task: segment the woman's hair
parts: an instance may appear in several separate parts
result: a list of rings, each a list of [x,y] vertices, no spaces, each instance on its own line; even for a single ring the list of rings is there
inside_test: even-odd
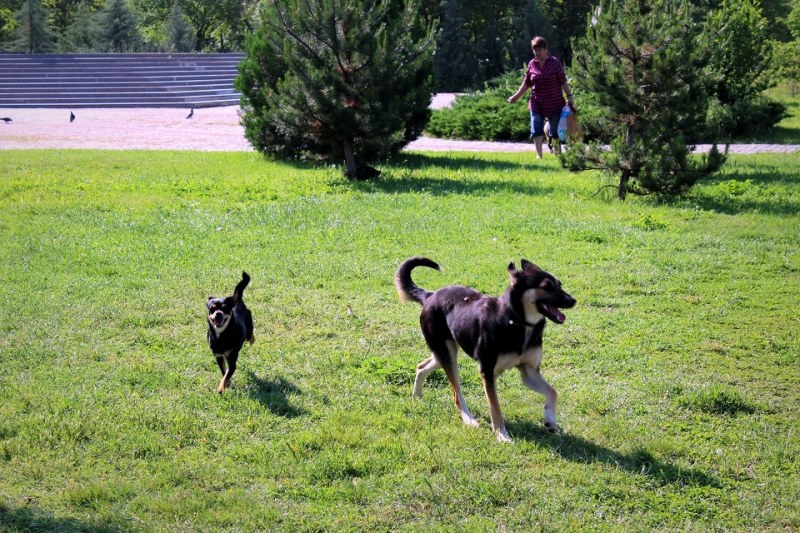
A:
[[[539,49],[541,48],[548,49],[548,45],[546,39],[541,36],[536,36],[531,40],[531,45],[532,49]]]

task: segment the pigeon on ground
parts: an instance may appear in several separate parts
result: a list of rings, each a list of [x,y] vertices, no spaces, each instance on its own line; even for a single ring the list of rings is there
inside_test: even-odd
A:
[[[1,120],[6,123],[12,122],[12,119],[9,117],[2,117],[0,120]]]
[[[189,113],[186,117],[188,119],[193,117],[194,111],[194,107],[192,106]]]
[[[74,113],[72,112],[70,112],[70,123],[74,121],[76,117]]]

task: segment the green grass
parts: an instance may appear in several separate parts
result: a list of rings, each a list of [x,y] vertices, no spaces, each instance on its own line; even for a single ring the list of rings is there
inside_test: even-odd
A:
[[[800,144],[800,95],[792,91],[787,83],[782,83],[776,87],[769,89],[764,93],[771,99],[783,103],[787,108],[787,116],[777,123],[771,131],[765,134],[738,139],[736,142],[748,142],[766,144]]]
[[[596,173],[568,174],[551,158],[537,164],[528,154],[407,154],[387,167],[377,183],[346,183],[338,170],[268,163],[251,154],[85,151],[1,151],[0,156],[0,358],[0,531],[488,530],[795,530],[800,528],[800,320],[800,155],[733,156],[719,177],[696,187],[689,197],[665,204],[638,197],[623,203],[594,193],[605,181]],[[461,358],[465,397],[482,426],[474,430],[460,423],[441,371],[430,377],[423,401],[410,400],[415,365],[428,355],[418,329],[419,306],[399,303],[391,281],[399,261],[418,253],[439,261],[445,273],[420,268],[414,279],[429,290],[457,282],[497,295],[506,287],[506,263],[526,257],[558,276],[579,302],[564,325],[546,327],[543,373],[559,392],[559,434],[549,435],[542,426],[542,398],[525,389],[512,371],[500,378],[500,397],[514,445],[499,445],[489,429],[487,409],[474,363]],[[256,344],[245,346],[231,391],[217,396],[218,371],[205,342],[204,301],[211,294],[230,293],[244,268],[253,278],[245,294],[256,324]]]

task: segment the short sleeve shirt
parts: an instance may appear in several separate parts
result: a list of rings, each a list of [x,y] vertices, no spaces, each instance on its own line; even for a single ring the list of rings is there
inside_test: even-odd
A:
[[[533,112],[545,116],[551,116],[560,112],[566,104],[562,94],[562,86],[567,80],[562,64],[555,56],[549,55],[542,66],[535,58],[529,62],[523,82],[532,89],[528,108]]]

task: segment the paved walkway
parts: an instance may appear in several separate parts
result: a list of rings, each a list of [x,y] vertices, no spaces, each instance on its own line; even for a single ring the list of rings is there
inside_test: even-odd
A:
[[[47,109],[20,109],[0,108],[0,117],[10,117],[12,122],[0,122],[0,149],[26,149],[47,148],[191,150],[208,151],[252,151],[239,122],[238,106],[195,109],[192,119],[185,118],[189,110],[179,108]],[[423,137],[409,144],[405,150],[431,151],[498,152],[533,152],[535,147],[530,143],[463,141]],[[730,153],[784,152],[791,153],[800,151],[800,145],[770,145],[744,144],[731,146]],[[452,101],[452,95],[436,95],[432,107],[444,107]],[[698,145],[698,152],[708,151],[710,145]],[[70,110],[76,115],[73,123],[69,121]]]

